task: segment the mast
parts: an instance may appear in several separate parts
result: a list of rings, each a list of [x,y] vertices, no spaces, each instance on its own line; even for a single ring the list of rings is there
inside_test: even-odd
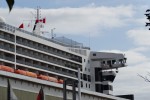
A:
[[[36,16],[35,25],[34,23],[33,32],[35,34],[40,35],[40,30],[42,23],[41,25],[40,14],[40,7],[37,7],[37,11],[36,14],[37,12]]]

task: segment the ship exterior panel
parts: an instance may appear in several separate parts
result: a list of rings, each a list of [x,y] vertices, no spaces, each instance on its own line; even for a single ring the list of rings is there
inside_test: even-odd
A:
[[[65,45],[53,39],[48,39],[42,36],[32,33],[26,31],[9,25],[5,23],[0,23],[0,79],[6,83],[6,79],[11,78],[11,82],[13,83],[15,92],[21,100],[25,100],[24,98],[19,96],[20,95],[27,96],[27,94],[31,95],[31,99],[35,99],[40,85],[44,85],[45,87],[44,91],[46,91],[46,100],[52,98],[56,100],[62,100],[63,91],[62,88],[63,80],[67,79],[71,80],[78,80],[78,68],[80,68],[81,89],[82,93],[82,100],[126,100],[124,99],[109,95],[113,95],[113,88],[112,83],[114,80],[119,67],[126,67],[126,59],[123,54],[112,53],[96,52],[92,51],[88,48],[82,47]],[[0,94],[2,91],[6,91],[6,85],[0,83]],[[71,100],[71,91],[69,88],[68,92],[69,98],[68,100]],[[5,100],[6,93],[1,93],[5,96],[0,96],[2,98]],[[9,75],[14,75],[13,77],[7,76],[6,73]],[[60,94],[59,96],[52,93]],[[33,83],[32,80],[36,80]],[[23,85],[20,87],[17,85]],[[38,83],[43,82],[45,83]],[[29,87],[27,88],[24,87]]]

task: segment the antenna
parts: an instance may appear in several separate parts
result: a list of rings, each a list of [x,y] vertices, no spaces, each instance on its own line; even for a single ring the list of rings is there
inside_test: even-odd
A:
[[[91,37],[89,32],[89,48],[91,45]]]
[[[41,18],[40,9],[41,8],[37,6],[36,18],[33,30],[33,34],[34,33],[38,35],[40,35],[41,31],[40,30],[43,26],[42,22],[43,23],[45,23],[46,19],[47,18]]]
[[[54,30],[57,28],[52,28],[51,31],[51,36],[53,40],[54,38],[55,36],[56,38],[56,34],[54,34]]]

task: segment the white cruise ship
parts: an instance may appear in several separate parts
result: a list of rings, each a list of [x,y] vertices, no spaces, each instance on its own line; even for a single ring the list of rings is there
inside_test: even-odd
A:
[[[119,97],[113,95],[113,88],[112,84],[118,71],[118,68],[125,67],[126,65],[126,59],[123,54],[101,52],[91,51],[89,47],[85,47],[80,43],[74,41],[70,39],[63,37],[57,37],[49,39],[40,35],[40,20],[37,15],[37,20],[36,20],[35,25],[33,32],[29,32],[19,28],[10,25],[6,23],[0,18],[0,100],[7,100],[7,79],[9,79],[15,94],[19,100],[35,100],[41,86],[42,86],[45,94],[45,100],[65,100],[64,97],[65,95],[66,100],[74,100],[72,96],[74,94],[76,100],[126,100],[131,100]],[[76,87],[74,92],[72,92],[71,84],[63,84],[67,81],[72,82],[76,82],[74,86]],[[64,93],[64,89],[67,91]],[[66,87],[63,85],[67,85]]]

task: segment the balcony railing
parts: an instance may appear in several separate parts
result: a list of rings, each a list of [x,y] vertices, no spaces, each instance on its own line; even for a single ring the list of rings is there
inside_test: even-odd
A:
[[[14,39],[13,38],[2,35],[0,35],[0,38],[13,42],[16,40]]]
[[[60,71],[62,70],[57,70],[55,69],[42,66],[35,64],[31,64],[33,63],[26,62],[19,60],[17,60],[17,64],[18,63],[30,66],[37,68],[42,69],[49,71],[50,71],[58,73],[65,75],[70,76],[77,78],[77,76],[71,73]]]
[[[7,50],[13,52],[16,50],[13,48],[7,47],[3,45],[1,46],[0,47],[2,49]]]
[[[126,66],[125,63],[120,63],[116,64],[101,64],[102,69],[112,69],[121,67],[125,67]]]
[[[3,59],[14,62],[15,60],[15,59],[11,57],[7,57],[2,55],[0,55],[0,58]]]

